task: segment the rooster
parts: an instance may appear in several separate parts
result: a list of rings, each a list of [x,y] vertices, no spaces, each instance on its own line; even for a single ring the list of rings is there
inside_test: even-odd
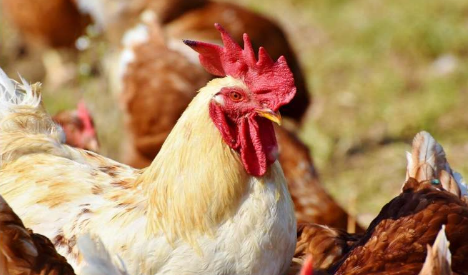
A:
[[[53,116],[53,120],[57,123],[63,128],[67,144],[71,146],[88,150],[96,152],[99,150],[99,144],[93,120],[91,115],[84,102],[80,101],[77,106],[77,110],[72,110],[62,111]]]
[[[291,57],[295,57],[277,27],[269,21],[234,5],[223,3],[210,3],[201,8],[188,11],[162,28],[151,16],[144,16],[142,24],[128,32],[124,39],[126,48],[121,54],[120,75],[114,78],[122,80],[122,92],[120,96],[125,115],[127,140],[125,144],[124,162],[132,166],[140,168],[148,166],[157,154],[169,133],[186,107],[195,95],[192,87],[200,87],[212,77],[197,63],[197,56],[183,48],[175,37],[181,37],[185,34],[199,38],[204,37],[213,41],[215,33],[207,27],[213,16],[228,23],[239,39],[243,36],[238,29],[244,26],[254,31],[255,35],[252,39],[258,44],[267,43],[278,56],[283,51],[287,51]],[[298,221],[319,223],[343,229],[347,228],[349,216],[333,199],[321,185],[308,149],[291,130],[283,128],[276,130],[280,152],[280,162],[284,170],[294,203]],[[300,121],[308,105],[308,93],[303,81],[299,88],[302,92],[302,99],[296,97],[289,105],[288,117]],[[297,85],[302,75],[299,66],[295,64],[297,72],[295,79]],[[222,16],[222,14],[232,14],[232,16]]]
[[[289,268],[296,242],[296,223],[291,199],[280,164],[276,161],[278,149],[272,122],[280,122],[279,108],[289,102],[295,95],[294,79],[283,56],[274,62],[262,47],[259,51],[257,61],[248,36],[244,34],[244,50],[235,42],[220,25],[215,25],[222,35],[224,47],[201,42],[184,41],[200,54],[200,62],[209,72],[222,77],[211,81],[201,89],[177,123],[150,167],[144,170],[137,170],[91,152],[64,145],[59,131],[40,103],[40,96],[36,86],[27,83],[15,84],[2,73],[0,100],[0,192],[18,212],[26,226],[51,239],[58,251],[75,267],[81,267],[81,258],[76,243],[77,236],[85,232],[99,236],[108,249],[122,257],[131,274],[282,274]]]

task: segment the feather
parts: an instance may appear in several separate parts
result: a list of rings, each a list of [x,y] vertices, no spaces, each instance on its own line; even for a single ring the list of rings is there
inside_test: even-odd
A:
[[[6,163],[13,160],[20,155],[28,153],[49,152],[53,151],[63,155],[64,151],[60,148],[64,140],[62,128],[55,123],[42,107],[41,103],[40,84],[36,84],[30,85],[25,79],[20,76],[21,83],[9,78],[0,67],[0,167]],[[26,133],[28,138],[22,140],[18,139],[25,136]],[[37,140],[43,140],[43,143],[37,143]]]
[[[0,119],[3,119],[8,113],[13,111],[17,106],[36,108],[40,105],[41,99],[40,92],[39,94],[38,89],[34,89],[25,79],[20,76],[22,83],[18,83],[18,82],[9,78],[4,71],[0,67]]]
[[[20,219],[13,211],[1,195],[0,197],[0,274],[5,275],[25,274],[32,275],[75,275],[71,266],[66,262],[65,258],[58,254],[50,240],[43,236],[35,233],[25,227],[23,223]]]
[[[412,150],[411,154],[407,152],[407,169],[406,180],[411,177],[417,180],[418,182],[436,180],[434,183],[440,183],[444,189],[456,195],[461,198],[465,198],[468,194],[467,191],[467,187],[465,182],[460,174],[452,170],[446,158],[446,155],[442,146],[427,132],[424,131],[417,134],[413,141]]]
[[[119,263],[121,267],[117,267],[106,248],[100,239],[95,237],[94,238],[89,235],[82,235],[78,240],[78,245],[79,249],[83,255],[85,263],[86,263],[81,270],[80,275],[128,275],[123,261],[119,258]]]
[[[314,259],[313,262],[315,268],[320,269],[326,269],[336,262],[344,255],[350,251],[352,246],[359,240],[361,236],[356,234],[349,234],[343,230],[331,228],[323,225],[308,223],[300,224],[299,223],[297,232],[298,238],[294,258],[298,262],[304,261],[304,266],[308,256],[310,256]]]
[[[437,236],[437,237],[432,247],[429,244],[427,247],[427,255],[422,269],[419,275],[448,275],[452,274],[451,269],[451,254],[449,248],[449,242],[445,233],[445,225],[443,225]]]

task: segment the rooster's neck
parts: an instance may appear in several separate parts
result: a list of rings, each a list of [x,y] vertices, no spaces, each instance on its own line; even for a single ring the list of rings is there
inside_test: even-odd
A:
[[[148,230],[154,234],[164,232],[170,241],[183,239],[195,245],[194,238],[200,234],[211,234],[217,226],[235,211],[243,195],[246,191],[250,177],[246,172],[240,160],[238,153],[232,150],[223,140],[220,133],[213,123],[209,115],[209,104],[215,94],[223,87],[237,85],[239,81],[229,77],[221,79],[216,79],[212,81],[198,93],[177,123],[151,165],[142,175],[139,182],[148,194]]]

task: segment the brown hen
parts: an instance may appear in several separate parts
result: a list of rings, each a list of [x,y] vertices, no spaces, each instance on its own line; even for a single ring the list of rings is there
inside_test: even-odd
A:
[[[451,254],[449,248],[449,244],[445,232],[445,225],[439,232],[433,246],[427,245],[427,255],[424,263],[419,275],[452,275],[451,266]],[[310,253],[304,260],[294,261],[288,274],[293,275],[324,275],[331,274],[323,270],[324,266],[317,266],[315,262],[316,256],[322,257],[314,253],[315,257]],[[342,248],[342,241],[338,237],[338,241],[335,246],[331,241],[325,239],[330,245],[330,250],[336,250]],[[330,239],[336,239],[336,236],[330,236]],[[320,228],[320,226],[313,226],[316,228]],[[403,266],[402,268],[403,272],[405,272]]]
[[[402,193],[384,206],[377,218],[371,223],[364,236],[353,246],[351,251],[329,270],[335,274],[416,274],[421,270],[426,257],[427,249],[426,247],[434,242],[440,229],[444,225],[450,245],[450,250],[452,254],[452,270],[459,274],[468,274],[468,207],[465,202],[466,186],[459,175],[451,170],[445,158],[445,154],[441,146],[425,131],[416,136],[413,142],[412,156],[409,160],[408,169],[408,179],[404,185]],[[443,186],[450,187],[450,191],[445,190]],[[456,184],[456,188],[450,184]]]
[[[414,139],[412,152],[408,154],[407,180],[403,186],[402,193],[385,206],[371,224],[363,236],[351,235],[345,232],[314,224],[306,224],[298,227],[298,243],[296,248],[295,259],[290,274],[295,274],[306,257],[312,255],[314,263],[314,275],[317,271],[324,272],[328,267],[327,274],[419,274],[423,275],[436,274],[451,274],[450,265],[455,274],[468,274],[468,207],[466,203],[466,185],[460,175],[450,168],[443,149],[429,133],[421,132]]]
[[[3,198],[0,195],[0,274],[5,275],[70,275],[75,274],[72,268],[67,262],[65,258],[58,254],[49,239],[39,234],[35,234],[30,230],[25,228],[21,220],[13,211]]]
[[[73,0],[49,0],[45,1],[29,0],[2,0],[2,11],[4,15],[10,19],[13,24],[26,39],[28,41],[35,41],[53,48],[66,47],[74,47],[76,39],[82,35],[86,26],[89,22],[89,18],[79,12]]]
[[[92,151],[97,152],[99,149],[99,144],[97,134],[94,125],[93,119],[91,115],[84,102],[80,101],[77,106],[77,110],[68,110],[62,111],[53,116],[53,120],[61,126],[64,132],[66,139],[67,144],[74,147]]]

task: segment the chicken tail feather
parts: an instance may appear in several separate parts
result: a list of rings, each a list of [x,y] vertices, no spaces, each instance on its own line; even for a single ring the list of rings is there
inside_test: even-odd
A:
[[[437,237],[432,247],[428,244],[427,251],[427,255],[422,269],[419,275],[451,275],[451,253],[449,249],[449,242],[447,239],[445,232],[445,225],[443,225],[437,236]]]
[[[460,174],[452,170],[448,162],[447,161],[445,152],[443,148],[428,132],[422,131],[416,135],[413,141],[411,153],[407,152],[407,162],[408,160],[406,179],[413,178],[420,182],[425,181],[435,180],[435,183],[441,183],[444,189],[462,198],[468,196],[467,187],[465,182]]]

